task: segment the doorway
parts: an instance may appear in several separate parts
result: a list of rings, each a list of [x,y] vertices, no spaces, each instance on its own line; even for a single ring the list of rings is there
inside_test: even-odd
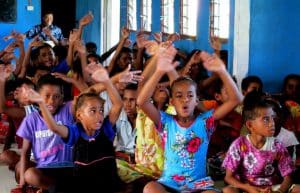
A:
[[[51,11],[53,13],[54,17],[54,24],[61,28],[64,37],[68,37],[69,36],[69,32],[76,26],[76,0],[42,0],[41,3],[41,17],[47,12]]]

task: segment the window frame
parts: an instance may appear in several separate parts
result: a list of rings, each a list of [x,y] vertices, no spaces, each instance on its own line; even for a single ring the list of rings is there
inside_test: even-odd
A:
[[[183,31],[183,16],[184,18],[183,13],[183,0],[180,0],[180,34],[181,38],[185,39],[189,39],[196,40],[197,36],[197,26],[196,29],[196,33],[194,37],[194,35],[184,34]],[[199,18],[196,15],[196,25],[198,25],[197,19]]]
[[[144,7],[144,2],[148,0],[141,0],[140,11],[141,15],[140,13],[141,21],[140,20],[141,25],[141,30],[147,33],[150,33],[152,30],[152,2],[154,1],[150,0],[151,2],[151,7],[150,5],[151,9],[150,11],[151,15],[150,13],[150,18],[146,17],[150,20],[151,24],[150,22],[150,30],[144,28],[144,21],[143,16],[144,18],[144,11],[143,13]]]
[[[138,30],[137,15],[136,16],[137,10],[137,1],[135,0],[127,0],[126,8],[127,10],[127,16],[126,14],[127,20],[126,25],[129,30],[134,32]],[[135,19],[134,23],[135,21],[135,26],[136,28],[134,29],[130,28],[130,23],[131,25],[130,20],[131,22],[130,17],[131,15],[129,13],[130,8],[129,3],[130,1],[135,2],[135,12],[133,14],[135,15]]]
[[[220,0],[210,0],[210,5],[209,22],[209,32],[210,36],[215,36],[219,38],[222,44],[223,43],[227,43],[229,39],[230,18],[230,11],[231,10],[229,10],[228,20],[228,36],[227,38],[221,37],[220,36],[215,34],[215,18],[218,17],[219,17],[219,23],[220,21],[220,14],[215,16],[214,7],[215,9],[214,4],[218,3],[219,5],[219,10],[220,8]],[[230,9],[230,5],[230,0],[228,1],[229,5],[229,8]],[[218,27],[219,29],[219,26]]]
[[[175,22],[174,14],[175,8],[175,0],[171,0],[173,1],[173,17],[172,19],[174,24],[173,25],[173,32],[168,32],[164,31],[164,1],[166,0],[162,0],[160,1],[161,9],[160,24],[162,35],[165,36],[172,34],[176,33],[175,32],[175,24],[174,26]]]

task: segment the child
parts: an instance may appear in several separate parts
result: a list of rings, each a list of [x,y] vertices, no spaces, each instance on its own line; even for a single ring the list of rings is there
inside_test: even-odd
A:
[[[246,98],[243,113],[244,122],[250,133],[246,136],[241,136],[232,143],[222,165],[226,170],[225,180],[229,185],[224,188],[222,192],[239,192],[239,190],[247,192],[262,192],[267,193],[276,192],[280,193],[289,192],[299,192],[299,185],[293,185],[291,175],[294,169],[293,162],[285,147],[273,137],[275,130],[275,125],[274,120],[275,114],[272,109],[272,105],[263,99],[256,98],[256,100],[250,99],[254,102],[248,102],[250,94]],[[280,184],[277,174],[276,176],[278,169],[283,179]]]
[[[95,81],[100,82],[105,86],[112,103],[108,118],[103,118],[103,105],[104,101],[97,94],[89,93],[85,93],[79,96],[76,100],[74,111],[75,116],[78,122],[74,125],[68,124],[57,124],[46,105],[46,104],[42,96],[32,90],[27,91],[28,96],[31,101],[39,104],[43,117],[50,130],[62,137],[65,143],[71,146],[74,145],[74,162],[75,166],[74,171],[75,179],[73,192],[94,192],[98,188],[100,192],[102,189],[106,192],[113,192],[117,184],[117,173],[114,150],[111,137],[107,133],[112,131],[112,128],[119,116],[122,106],[122,100],[110,80],[106,71],[103,67],[99,67],[92,75],[92,77]]]
[[[156,70],[142,89],[138,97],[137,102],[141,109],[152,119],[163,139],[165,151],[165,156],[163,173],[157,182],[151,182],[146,185],[144,189],[145,193],[160,192],[205,191],[210,192],[214,192],[213,181],[206,174],[206,155],[209,139],[214,129],[214,120],[218,120],[229,112],[241,101],[241,97],[233,81],[227,72],[223,63],[218,57],[209,55],[205,52],[201,53],[201,58],[204,62],[203,64],[207,69],[217,73],[224,82],[224,86],[228,90],[229,100],[221,105],[215,112],[211,111],[198,115],[193,114],[198,102],[196,92],[196,84],[191,79],[184,77],[180,77],[173,82],[171,88],[171,97],[170,102],[176,108],[177,115],[173,116],[157,110],[153,104],[149,100],[153,93],[156,85],[162,76],[166,73],[174,69],[177,63],[172,63],[177,50],[171,46],[161,53],[158,58]]]
[[[65,145],[58,135],[55,134],[49,130],[44,120],[44,115],[41,115],[40,112],[34,112],[24,118],[17,132],[17,135],[23,138],[23,144],[21,153],[20,168],[20,187],[24,186],[27,183],[43,189],[50,189],[54,188],[56,183],[69,178],[71,175],[73,165],[72,158],[72,151],[70,147]],[[40,78],[37,86],[37,90],[45,102],[46,107],[54,117],[55,121],[59,124],[73,124],[74,120],[71,111],[71,104],[70,102],[63,104],[63,90],[61,80],[53,77],[53,76],[49,74]],[[28,167],[30,156],[30,151],[32,150],[34,158],[36,162],[36,167]],[[67,181],[62,182],[67,186]],[[23,88],[22,94],[27,94],[25,93]]]

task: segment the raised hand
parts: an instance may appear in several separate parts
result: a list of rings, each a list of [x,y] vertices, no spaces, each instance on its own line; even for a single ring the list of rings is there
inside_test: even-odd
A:
[[[216,50],[220,51],[221,49],[222,44],[221,43],[220,38],[219,38],[215,36],[211,36],[210,39],[210,44],[213,49]]]
[[[161,43],[162,41],[162,33],[160,32],[155,32],[153,35],[154,39],[157,43]]]
[[[136,40],[138,48],[144,48],[146,43],[148,39],[147,34],[146,36],[145,32],[141,31],[137,33]]]
[[[11,65],[7,65],[1,64],[0,67],[0,81],[5,82],[10,76],[12,72],[12,68]]]
[[[72,43],[76,41],[77,40],[79,40],[79,33],[78,29],[74,29],[70,31],[69,38],[69,42]]]
[[[89,13],[84,16],[80,19],[79,25],[82,26],[84,26],[88,24],[93,21],[94,16],[93,15],[91,11],[89,11]]]
[[[44,99],[43,98],[39,93],[28,87],[23,87],[23,86],[19,88],[20,90],[19,89],[20,94],[24,97],[25,101],[29,102],[30,103],[39,103],[44,102]]]
[[[174,70],[179,63],[180,62],[173,62],[173,60],[177,52],[177,50],[171,45],[164,50],[159,53],[158,52],[157,65],[156,70],[159,71],[164,72],[166,73],[171,71]]]
[[[124,27],[121,29],[122,38],[128,38],[130,34],[130,32],[128,28]]]
[[[51,73],[55,78],[59,78],[68,83],[72,83],[73,79],[74,78],[69,77],[66,75],[62,73],[60,73],[54,72],[56,73]]]
[[[78,51],[80,54],[85,54],[86,52],[86,48],[84,44],[81,40],[76,40],[74,43],[74,50]]]
[[[200,57],[203,61],[203,66],[208,70],[213,72],[217,72],[226,70],[225,66],[222,60],[214,54],[211,55],[206,52],[202,51],[200,55]]]
[[[171,41],[172,42],[179,40],[180,40],[180,35],[177,33],[172,33],[174,34],[170,34],[167,39],[167,41]]]
[[[38,36],[37,35],[29,44],[30,47],[39,47],[43,45],[44,44],[41,40],[40,41]]]
[[[9,44],[4,48],[4,51],[7,53],[12,53],[14,50],[16,46],[16,44],[17,43],[13,42]]]
[[[159,44],[155,41],[151,41],[149,40],[144,42],[146,43],[144,44],[146,49],[146,51],[150,56],[151,54],[151,56],[156,54],[156,53],[159,48]]]
[[[100,82],[104,83],[109,81],[110,80],[109,77],[107,70],[99,63],[97,64],[98,66],[96,70],[92,72],[91,77],[95,82]],[[89,67],[89,66],[90,65],[86,66]]]
[[[124,83],[130,83],[137,84],[139,82],[143,80],[143,76],[139,75],[143,72],[141,70],[131,71],[130,72],[131,66],[132,65],[128,65],[127,69],[126,69],[122,72],[120,73],[119,82]]]

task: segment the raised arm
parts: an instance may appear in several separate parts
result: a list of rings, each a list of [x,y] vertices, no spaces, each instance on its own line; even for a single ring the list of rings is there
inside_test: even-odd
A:
[[[112,58],[109,64],[108,69],[108,73],[111,74],[111,73],[115,67],[116,63],[116,61],[121,51],[126,40],[129,36],[130,32],[129,33],[129,29],[128,29],[124,27],[123,27],[121,31],[122,33],[122,35],[119,42],[116,50],[115,53]]]
[[[87,14],[80,19],[79,26],[79,38],[80,40],[82,35],[83,29],[86,25],[87,25],[92,22],[94,17],[91,11],[89,11],[88,14]]]
[[[145,112],[154,123],[157,126],[160,122],[160,114],[157,108],[151,103],[150,99],[153,94],[155,90],[156,86],[163,75],[175,69],[175,68],[178,63],[173,63],[173,60],[175,56],[177,51],[173,46],[170,46],[167,48],[162,52],[158,54],[156,69],[154,73],[145,84],[142,88],[139,94],[137,99],[137,103],[141,109]]]
[[[225,116],[231,111],[240,103],[242,102],[242,94],[239,92],[237,87],[233,80],[227,71],[224,64],[221,59],[214,54],[213,55],[209,55],[209,54],[205,52],[201,52],[200,56],[203,61],[203,64],[206,69],[215,73],[219,76],[223,83],[225,88],[228,95],[228,100],[222,104],[215,110],[214,115],[215,120],[219,120]]]
[[[97,82],[102,83],[105,88],[112,103],[112,106],[109,112],[109,119],[112,125],[115,125],[121,111],[123,104],[122,100],[118,92],[114,86],[110,79],[107,70],[101,65],[99,63],[97,69],[94,68],[94,66],[91,70],[89,65],[86,70],[93,74],[91,76],[93,80]]]

